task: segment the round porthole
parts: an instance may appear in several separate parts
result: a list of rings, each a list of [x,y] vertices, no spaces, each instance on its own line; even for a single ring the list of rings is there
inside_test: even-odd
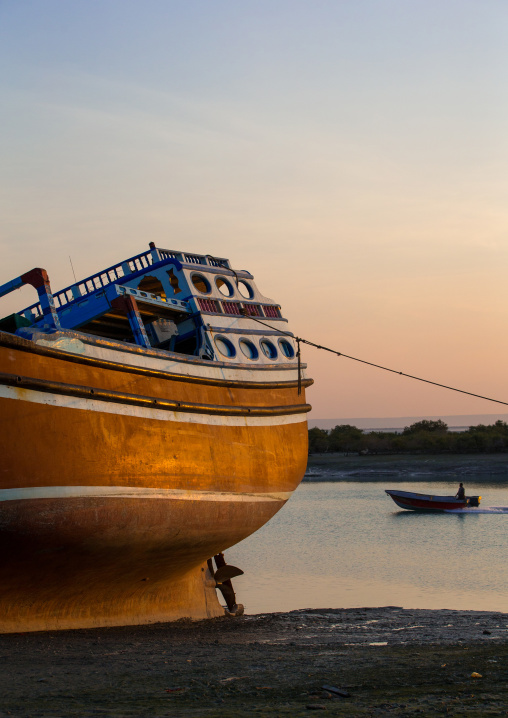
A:
[[[252,299],[254,295],[254,293],[250,285],[245,282],[246,281],[240,280],[238,283],[238,287],[239,291],[243,297],[250,299]]]
[[[260,354],[254,344],[250,341],[245,339],[241,339],[239,343],[240,348],[242,352],[248,359],[252,360],[256,360]]]
[[[280,339],[279,342],[280,349],[283,354],[286,358],[292,358],[295,356],[295,352],[293,347],[290,343],[290,342],[284,339]]]
[[[266,357],[270,359],[277,359],[277,350],[273,343],[267,340],[262,340],[260,343],[261,348]]]
[[[191,278],[193,284],[196,289],[200,292],[206,294],[210,293],[211,289],[211,286],[209,282],[203,275],[199,274],[193,274]]]
[[[233,357],[237,354],[234,346],[230,340],[224,337],[218,336],[220,337],[215,337],[214,341],[217,348],[221,354],[227,357]]]
[[[223,296],[230,297],[234,294],[233,288],[229,281],[219,276],[216,280],[216,286]]]

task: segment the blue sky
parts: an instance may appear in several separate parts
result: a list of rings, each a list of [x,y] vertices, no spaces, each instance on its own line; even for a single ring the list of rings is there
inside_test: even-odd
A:
[[[507,232],[508,4],[489,0],[319,1],[172,2],[0,0],[0,259],[0,283],[36,265],[47,268],[55,289],[71,282],[70,254],[77,274],[84,275],[143,250],[151,240],[164,247],[230,256],[235,266],[252,270],[261,289],[283,305],[294,332],[347,353],[508,401],[506,324],[508,252]],[[416,386],[316,354],[306,356],[316,382],[310,396],[317,416],[387,416],[427,414],[491,413],[496,406]],[[19,298],[4,301],[5,314],[19,307]]]

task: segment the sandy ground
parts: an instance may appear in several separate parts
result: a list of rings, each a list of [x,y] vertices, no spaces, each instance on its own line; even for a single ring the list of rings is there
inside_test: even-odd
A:
[[[252,715],[301,716],[315,712],[336,716],[508,716],[508,613],[413,610],[386,608],[304,610],[287,613],[144,626],[0,636],[0,716],[205,716],[221,718]],[[338,689],[342,696],[322,686]]]

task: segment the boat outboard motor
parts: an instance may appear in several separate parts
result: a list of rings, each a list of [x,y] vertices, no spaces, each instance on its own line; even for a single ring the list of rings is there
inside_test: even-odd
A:
[[[468,497],[467,501],[467,505],[470,507],[479,507],[481,496],[471,496],[473,497]]]

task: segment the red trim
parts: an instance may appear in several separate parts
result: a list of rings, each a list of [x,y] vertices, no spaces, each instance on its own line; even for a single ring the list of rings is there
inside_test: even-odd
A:
[[[24,284],[30,284],[36,289],[49,283],[49,278],[47,273],[45,269],[39,268],[35,268],[20,276],[20,278]]]
[[[217,313],[221,313],[219,303],[212,299],[206,299],[198,298],[198,301],[201,311]]]
[[[467,507],[467,500],[440,501],[431,499],[419,498],[408,496],[404,496],[390,493],[388,494],[399,507],[410,510],[453,510],[462,509]]]
[[[263,309],[266,317],[275,318],[280,318],[281,316],[278,306],[274,305],[263,305]]]
[[[240,306],[237,302],[221,301],[222,307],[225,314],[241,316]]]
[[[244,302],[243,307],[247,316],[263,316],[260,305],[256,304],[249,304],[245,303]]]
[[[130,312],[138,313],[138,309],[136,299],[130,295],[125,295],[117,297],[111,301],[111,306],[114,308],[119,310],[123,313],[127,314]]]

